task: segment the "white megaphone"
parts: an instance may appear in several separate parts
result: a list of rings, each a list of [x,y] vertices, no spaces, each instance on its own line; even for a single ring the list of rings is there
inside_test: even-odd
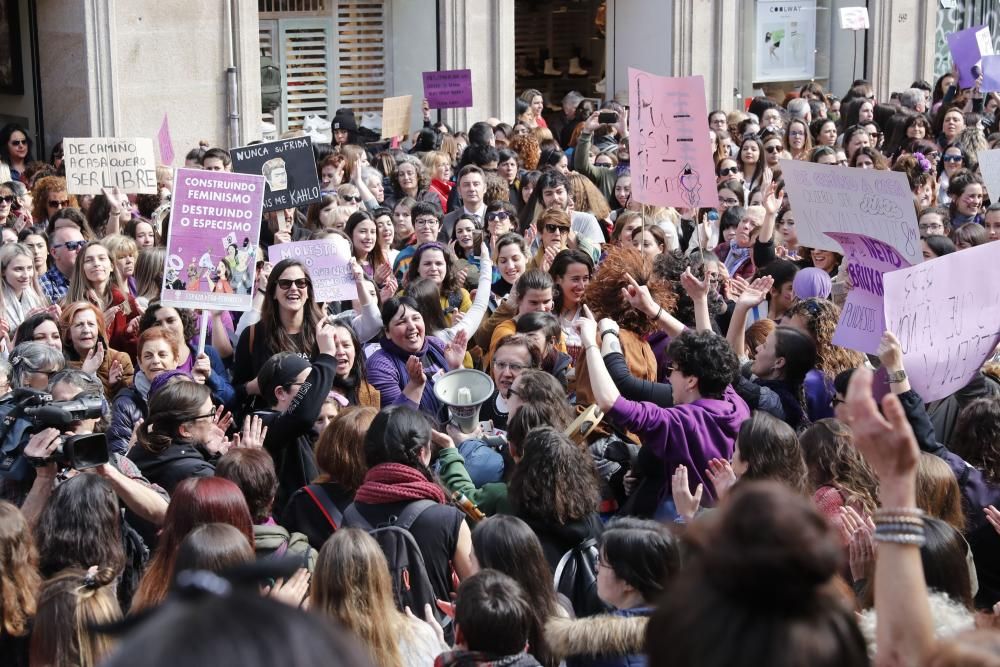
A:
[[[461,368],[444,374],[435,381],[433,388],[434,394],[439,401],[447,406],[449,411],[450,421],[464,433],[474,433],[479,423],[479,411],[482,404],[493,394],[495,386],[491,376],[477,370]]]

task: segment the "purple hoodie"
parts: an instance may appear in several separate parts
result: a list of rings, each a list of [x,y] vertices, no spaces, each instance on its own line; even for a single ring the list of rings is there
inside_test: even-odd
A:
[[[699,483],[704,485],[703,506],[714,505],[716,498],[714,489],[705,475],[709,460],[713,458],[731,460],[737,435],[742,423],[750,417],[750,409],[731,387],[726,388],[723,399],[702,398],[691,403],[664,408],[648,402],[638,402],[619,397],[608,414],[616,424],[639,435],[644,447],[649,447],[654,454],[663,461],[668,481],[664,492],[669,494],[669,478],[680,463],[687,467],[690,487],[693,493]]]

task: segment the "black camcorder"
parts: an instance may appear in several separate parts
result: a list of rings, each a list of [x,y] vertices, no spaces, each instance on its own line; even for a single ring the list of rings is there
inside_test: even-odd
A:
[[[102,417],[104,402],[102,396],[95,394],[82,395],[67,401],[53,401],[50,393],[26,388],[15,389],[8,404],[9,408],[0,421],[0,438],[4,443],[3,452],[7,455],[9,441],[8,436],[16,436],[18,443],[17,451],[23,454],[23,448],[30,436],[46,428],[55,428],[62,432],[71,427],[75,422]],[[68,436],[63,435],[52,457],[48,459],[34,459],[31,463],[41,465],[53,461],[63,467],[68,466],[80,470],[98,466],[109,461],[105,434],[84,434]],[[22,424],[23,428],[13,428],[18,421]],[[12,466],[0,465],[1,470]]]

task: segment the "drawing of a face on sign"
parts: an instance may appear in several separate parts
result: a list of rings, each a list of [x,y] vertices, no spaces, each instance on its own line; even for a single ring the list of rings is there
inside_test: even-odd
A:
[[[275,192],[288,189],[288,175],[285,165],[285,161],[281,158],[274,158],[264,163],[262,167],[262,172],[271,191]]]

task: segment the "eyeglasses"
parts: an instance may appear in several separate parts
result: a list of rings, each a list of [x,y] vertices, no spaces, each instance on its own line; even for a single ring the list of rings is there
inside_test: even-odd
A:
[[[349,202],[358,203],[362,202],[361,196],[357,195],[345,195],[341,197],[344,201]]]
[[[501,361],[493,361],[492,365],[494,369],[503,372],[508,370],[515,373],[524,371],[530,367],[526,365]]]
[[[768,154],[772,154],[780,152],[782,150],[782,146],[778,145],[766,146],[765,150]]]
[[[88,242],[84,240],[78,241],[69,241],[64,243],[56,244],[52,245],[52,249],[64,247],[69,251],[74,252],[78,251],[84,248],[88,245]]]
[[[964,159],[962,155],[944,155],[941,159],[945,162],[953,162],[960,163]]]
[[[2,195],[4,196],[0,196],[0,202],[8,204],[10,204],[14,202],[16,198],[14,195]]]
[[[485,219],[486,221],[491,222],[497,220],[506,220],[510,218],[508,212],[504,211],[486,212]]]
[[[70,202],[67,198],[67,200],[52,200],[47,202],[48,208],[65,208],[69,206]]]
[[[720,199],[720,204],[727,206],[735,206],[739,204],[739,200],[734,198],[729,198],[725,199]]]
[[[556,234],[554,233],[564,234],[568,234],[570,230],[570,227],[549,223],[544,226],[544,230],[549,233]]]
[[[205,414],[194,417],[189,421],[195,421],[206,418],[213,418],[213,420],[216,416],[215,412]]]
[[[945,226],[941,223],[927,223],[925,224],[919,224],[918,228],[920,232],[937,231],[943,231]]]
[[[790,131],[788,134],[789,138],[803,138],[806,136],[804,132],[800,131]]]
[[[719,176],[732,175],[739,173],[739,167],[734,166],[727,168],[723,168],[719,170]]]
[[[440,223],[436,218],[419,218],[413,222],[415,227],[430,227]]]
[[[17,140],[19,139],[12,139],[11,138],[10,143],[15,146],[24,146],[28,145],[28,141],[25,139]]]
[[[277,280],[278,287],[284,291],[290,290],[293,285],[300,290],[305,289],[310,283],[307,279],[301,278],[303,279],[281,279]]]

